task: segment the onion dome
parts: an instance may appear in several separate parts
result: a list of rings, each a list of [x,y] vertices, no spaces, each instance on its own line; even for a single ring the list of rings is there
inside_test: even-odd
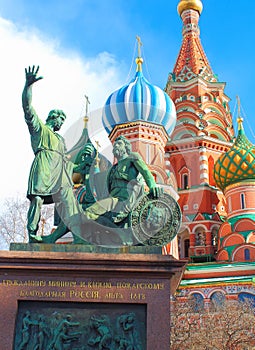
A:
[[[149,83],[142,74],[142,67],[143,59],[138,55],[137,60],[136,58],[137,70],[135,76],[130,82],[114,92],[109,96],[103,109],[103,123],[107,132],[110,133],[114,126],[119,124],[123,124],[140,120],[157,124],[164,126],[166,132],[170,135],[175,127],[176,121],[176,112],[174,103],[164,91],[158,87]]]
[[[88,117],[86,115],[83,119],[84,123],[84,127],[81,135],[79,139],[76,144],[72,146],[72,148],[67,151],[67,155],[68,155],[70,160],[75,163],[79,153],[87,143],[91,143],[90,139],[89,138],[87,126],[88,121]]]
[[[202,2],[199,0],[181,0],[178,5],[177,9],[180,16],[181,16],[182,12],[186,10],[191,9],[195,10],[199,12],[199,14],[201,14],[203,7]]]
[[[99,141],[94,141],[96,148],[90,138],[88,132],[88,123],[89,119],[87,116],[87,110],[86,115],[83,119],[84,125],[81,135],[77,142],[66,152],[70,161],[76,165],[81,164],[84,153],[91,154],[91,156],[95,158],[93,165],[94,169],[93,172],[96,173],[100,171],[100,170],[104,171],[110,167],[110,163],[105,156],[99,153]]]
[[[242,118],[238,118],[238,135],[233,145],[229,151],[221,155],[215,164],[214,171],[214,177],[217,185],[220,189],[224,190],[227,186],[246,180],[255,180],[255,146],[249,141],[244,132],[242,122]]]

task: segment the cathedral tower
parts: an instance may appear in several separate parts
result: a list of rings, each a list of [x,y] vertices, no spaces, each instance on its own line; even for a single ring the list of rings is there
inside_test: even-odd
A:
[[[238,122],[238,135],[233,145],[228,152],[222,154],[215,164],[215,170],[214,174],[216,183],[223,190],[227,203],[227,215],[226,220],[219,230],[219,234],[217,260],[240,261],[255,261],[255,147],[247,138],[243,129],[242,120],[239,115]]]
[[[212,259],[216,250],[217,232],[222,222],[221,217],[226,215],[226,203],[222,191],[217,188],[213,175],[214,164],[221,154],[227,152],[232,145],[234,133],[229,105],[229,98],[224,94],[225,83],[218,81],[217,77],[213,72],[202,46],[200,39],[200,32],[198,24],[202,9],[202,2],[198,0],[181,0],[178,5],[178,11],[183,23],[182,35],[183,39],[181,47],[173,72],[169,75],[165,90],[175,104],[177,113],[177,123],[170,140],[166,146],[166,159],[171,166],[177,182],[180,206],[183,213],[183,226],[179,236],[180,251],[182,258],[189,256],[193,261],[203,261]]]

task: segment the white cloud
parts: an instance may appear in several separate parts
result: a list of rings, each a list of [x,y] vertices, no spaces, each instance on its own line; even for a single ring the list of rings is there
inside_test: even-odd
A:
[[[84,105],[84,94],[88,95],[91,103],[90,110],[102,107],[106,99],[111,92],[121,85],[121,65],[115,61],[114,57],[105,52],[99,53],[97,57],[85,58],[75,52],[71,52],[62,48],[58,41],[45,37],[34,28],[18,28],[12,23],[0,17],[0,50],[1,54],[0,77],[0,118],[1,122],[0,133],[1,160],[0,191],[0,198],[26,192],[27,180],[30,166],[33,156],[30,144],[30,137],[23,116],[23,111],[21,105],[21,96],[25,77],[24,68],[30,65],[40,65],[40,74],[45,78],[37,82],[33,88],[33,105],[41,119],[45,120],[49,111],[54,108],[59,108],[64,110],[68,117],[66,124],[63,129],[62,135],[75,121],[82,117]]]

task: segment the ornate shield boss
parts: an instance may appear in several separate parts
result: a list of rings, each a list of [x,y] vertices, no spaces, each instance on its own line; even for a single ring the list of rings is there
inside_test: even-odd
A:
[[[179,206],[172,196],[166,193],[162,193],[158,199],[153,199],[151,195],[144,195],[136,206],[132,211],[130,218],[130,224],[135,238],[138,244],[160,246],[162,246],[170,242],[177,234],[181,224],[181,211]]]

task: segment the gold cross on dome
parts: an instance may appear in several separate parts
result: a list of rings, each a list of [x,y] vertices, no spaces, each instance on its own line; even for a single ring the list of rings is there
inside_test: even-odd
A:
[[[95,142],[97,146],[96,149],[97,147],[97,152],[100,146],[101,147],[100,143],[98,143],[100,142],[95,140]]]
[[[237,118],[238,128],[239,130],[242,129],[243,118],[241,117],[240,106],[240,100],[239,96],[235,97],[237,98],[238,110],[238,114]]]
[[[141,41],[141,39],[137,34],[136,38],[138,45],[138,57],[141,57],[141,46],[143,45]]]
[[[87,117],[88,113],[88,106],[90,103],[89,99],[87,95],[84,95],[86,101],[85,104],[86,102],[85,107],[85,114]]]
[[[238,109],[238,120],[240,117],[240,100],[239,96],[236,96]]]

